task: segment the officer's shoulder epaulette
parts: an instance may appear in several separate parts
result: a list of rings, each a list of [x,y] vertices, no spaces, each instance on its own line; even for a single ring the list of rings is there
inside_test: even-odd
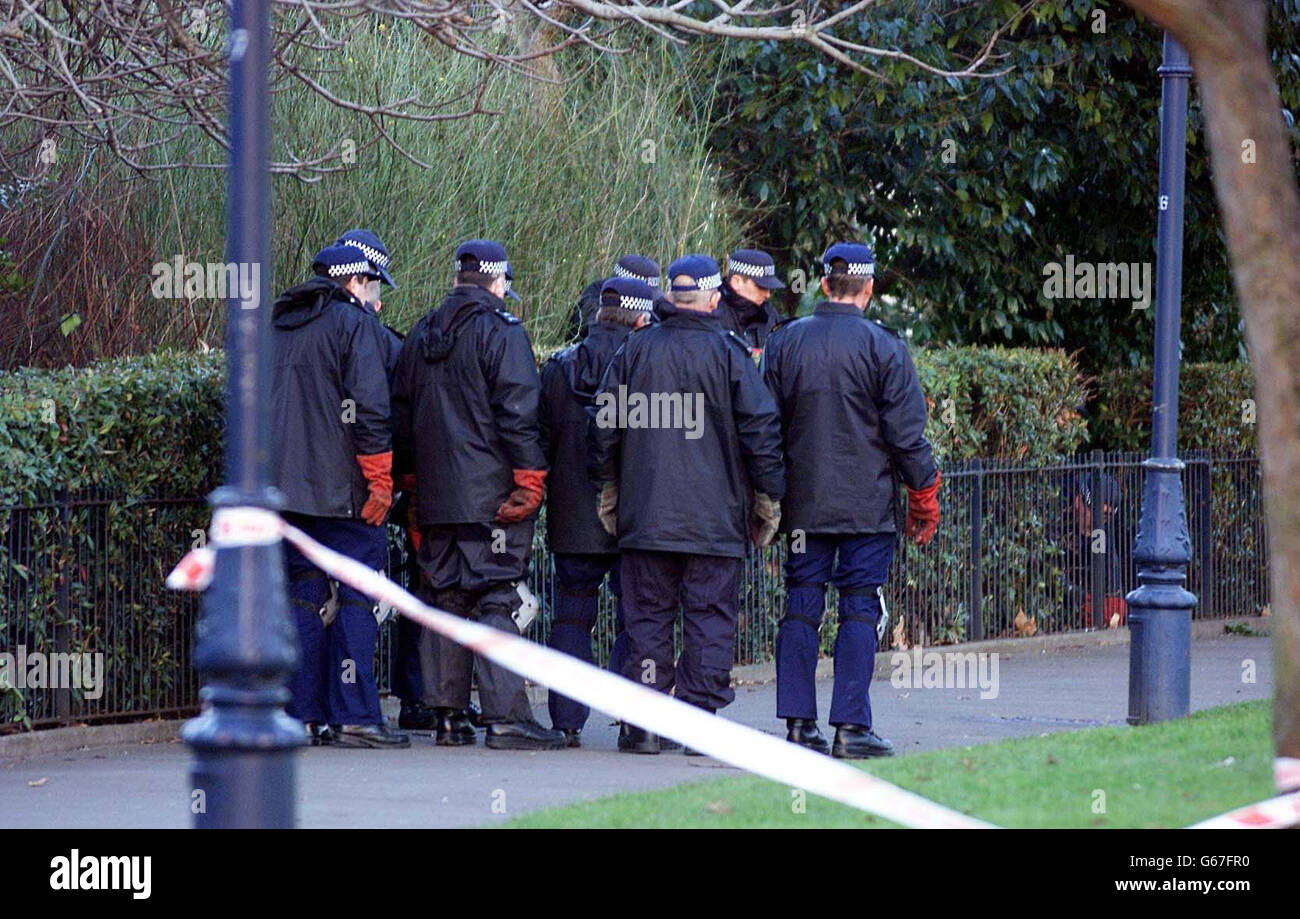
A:
[[[546,360],[546,364],[554,363],[559,364],[571,357],[577,347],[577,344],[570,344],[552,351]]]
[[[873,323],[878,327],[896,338],[902,340],[902,334],[893,328],[887,326],[875,319],[868,320]]]
[[[791,316],[782,319],[773,325],[768,334],[770,335],[796,321],[802,317],[796,316]]]
[[[504,321],[508,324],[520,324],[522,321],[507,310],[499,308],[497,308],[492,311],[496,316]]]

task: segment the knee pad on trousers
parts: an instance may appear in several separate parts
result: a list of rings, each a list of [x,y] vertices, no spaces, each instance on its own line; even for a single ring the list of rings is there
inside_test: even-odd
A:
[[[840,622],[863,621],[874,625],[878,621],[880,613],[879,597],[874,586],[869,588],[845,588],[838,593],[840,597],[838,614]]]
[[[481,618],[491,615],[497,616],[503,615],[510,620],[518,632],[523,634],[541,610],[537,599],[525,581],[514,581],[502,587],[494,587],[481,597],[476,605]]]
[[[781,623],[788,619],[805,623],[815,630],[819,629],[824,614],[825,600],[825,584],[820,582],[787,582],[786,611]]]
[[[288,592],[291,608],[320,617],[324,622],[329,604],[334,595],[331,583],[324,573],[318,570],[314,570],[291,579],[288,585]],[[323,624],[328,625],[327,621]]]
[[[824,606],[826,587],[826,583],[812,582],[793,583],[787,582],[786,587],[786,601],[787,607],[793,606],[799,608],[807,606],[808,610],[800,610],[806,615],[810,615],[815,611],[819,617]]]
[[[433,605],[460,617],[475,620],[479,618],[473,595],[459,587],[431,591],[431,600]]]

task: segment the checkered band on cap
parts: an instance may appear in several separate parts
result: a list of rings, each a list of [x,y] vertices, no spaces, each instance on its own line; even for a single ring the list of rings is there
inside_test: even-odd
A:
[[[327,272],[330,277],[340,277],[356,275],[365,275],[371,273],[369,261],[361,261],[363,262],[348,263],[340,265],[329,266]]]
[[[855,276],[872,277],[874,274],[874,263],[864,263],[848,262],[844,274]],[[826,273],[832,274],[830,262],[825,262],[823,266]]]
[[[714,274],[699,278],[696,283],[696,289],[703,291],[713,290],[721,287],[722,281],[720,274]]]
[[[507,270],[508,261],[479,261],[477,269],[470,269],[486,275],[504,275]],[[458,271],[467,270],[462,267],[462,261],[474,257],[471,255],[464,255],[455,260],[455,269]]]
[[[729,271],[733,273],[737,273],[751,277],[767,277],[775,275],[775,265],[756,265],[730,258],[729,262]]]
[[[623,309],[644,312],[648,312],[652,311],[654,305],[652,300],[645,298],[629,296],[620,296],[619,301],[619,307]]]
[[[364,243],[354,240],[345,239],[339,244],[353,247],[363,252],[369,261],[382,268],[387,268],[390,261],[390,256],[384,254],[378,250]]]
[[[658,276],[650,277],[638,274],[616,263],[613,269],[614,276],[637,280],[647,284],[652,287],[660,287],[660,280]]]

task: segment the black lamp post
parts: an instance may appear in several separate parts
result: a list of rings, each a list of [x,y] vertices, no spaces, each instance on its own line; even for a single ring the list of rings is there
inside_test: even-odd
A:
[[[1162,81],[1161,125],[1152,448],[1150,458],[1144,462],[1144,490],[1135,552],[1140,586],[1126,597],[1131,638],[1128,723],[1143,724],[1187,716],[1190,706],[1190,614],[1198,599],[1184,588],[1190,547],[1181,477],[1184,465],[1177,457],[1177,431],[1184,188],[1188,85],[1192,73],[1186,50],[1166,32],[1160,74]]]
[[[224,547],[214,541],[216,564],[213,582],[205,594],[196,637],[196,663],[206,682],[200,693],[204,711],[186,725],[181,736],[194,748],[191,807],[196,828],[293,827],[295,814],[294,749],[305,742],[304,727],[283,711],[289,696],[284,684],[297,659],[296,640],[287,614],[281,546],[277,541]],[[209,498],[216,511],[232,508],[277,509],[277,496],[269,481],[269,314],[271,283],[269,235],[269,110],[270,0],[234,0],[231,10],[230,65],[227,259],[234,264],[256,266],[259,283],[255,303],[245,304],[235,297],[227,300],[227,424],[225,448],[225,484]]]

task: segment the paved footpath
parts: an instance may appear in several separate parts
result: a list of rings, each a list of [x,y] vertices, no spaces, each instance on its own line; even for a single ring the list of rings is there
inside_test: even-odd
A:
[[[426,737],[417,737],[411,750],[380,751],[322,748],[303,750],[298,767],[299,823],[304,827],[450,827],[490,825],[539,808],[634,790],[651,789],[739,773],[718,761],[675,754],[636,756],[616,753],[616,731],[608,717],[593,712],[581,749],[541,753],[490,751],[479,745],[472,748],[438,748]],[[1000,652],[997,697],[982,699],[977,689],[896,688],[878,664],[872,695],[877,728],[905,753],[1104,725],[1123,725],[1127,711],[1128,645]],[[0,828],[57,827],[185,827],[189,825],[188,747],[176,741],[140,743],[0,760]],[[1212,637],[1193,644],[1192,707],[1198,709],[1272,695],[1272,644],[1263,637]],[[775,719],[775,685],[770,682],[738,686],[736,702],[725,711],[726,717],[783,737],[785,727]],[[823,722],[829,707],[831,683],[818,683]],[[1256,682],[1242,682],[1245,660],[1255,661]],[[538,720],[548,722],[542,705]]]

